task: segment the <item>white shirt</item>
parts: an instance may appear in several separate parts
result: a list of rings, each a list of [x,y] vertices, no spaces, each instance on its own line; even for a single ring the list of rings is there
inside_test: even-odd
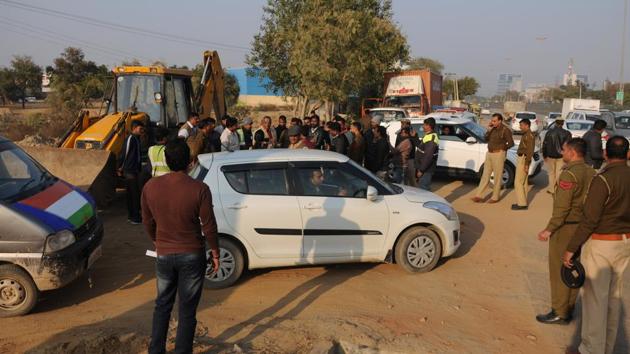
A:
[[[222,133],[220,138],[221,144],[221,151],[236,151],[240,150],[240,144],[238,134],[229,130],[229,129],[225,128]]]
[[[178,131],[178,137],[179,137],[187,139],[189,137],[189,133],[188,129],[184,126]],[[186,123],[188,126],[189,127],[194,130],[195,128],[188,120]]]

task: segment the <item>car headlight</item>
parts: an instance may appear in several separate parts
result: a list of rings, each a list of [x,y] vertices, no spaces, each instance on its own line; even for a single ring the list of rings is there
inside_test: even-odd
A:
[[[434,210],[440,213],[446,217],[449,220],[454,221],[452,220],[457,220],[458,216],[455,210],[449,205],[445,203],[435,201],[431,201],[423,204],[423,207]]]
[[[63,230],[49,236],[48,235],[46,246],[46,251],[55,252],[63,249],[73,244],[76,240],[74,233],[68,230]]]

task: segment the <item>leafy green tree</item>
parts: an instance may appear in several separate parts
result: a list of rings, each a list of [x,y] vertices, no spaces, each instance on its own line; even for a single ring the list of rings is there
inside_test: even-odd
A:
[[[263,23],[260,33],[255,36],[247,62],[251,69],[250,74],[270,78],[268,87],[276,93],[281,91],[286,95],[332,102],[345,100],[352,95],[358,95],[367,88],[382,85],[383,73],[393,69],[396,62],[407,60],[408,48],[406,39],[392,19],[391,0],[303,0],[299,1],[269,0],[264,8]]]
[[[433,59],[425,57],[418,57],[410,59],[406,64],[409,70],[413,70],[428,69],[437,74],[441,74],[444,68],[444,66],[440,61]]]
[[[460,99],[464,99],[465,97],[475,95],[477,92],[480,86],[477,80],[472,77],[466,76],[461,78],[457,79],[459,95]],[[447,97],[451,97],[454,99],[455,95],[454,80],[449,79],[444,81],[443,86],[443,90]]]
[[[41,89],[42,68],[34,63],[31,57],[27,56],[14,56],[14,58],[11,62],[11,68],[4,74],[8,76],[8,80],[12,81],[12,85],[9,86],[10,90],[8,92],[10,99],[19,99],[22,103],[22,108],[25,108],[25,103],[27,95],[36,95]]]

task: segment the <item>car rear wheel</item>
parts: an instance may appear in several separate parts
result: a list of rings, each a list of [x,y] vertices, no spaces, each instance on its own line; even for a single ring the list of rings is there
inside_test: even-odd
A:
[[[29,274],[21,268],[11,264],[6,265],[0,265],[0,317],[9,317],[25,315],[30,312],[37,303],[39,292],[34,282]]]
[[[442,248],[440,238],[435,232],[425,227],[411,227],[403,233],[397,243],[395,251],[396,262],[408,272],[419,273],[431,271],[436,266],[442,253]]]
[[[515,168],[510,164],[506,162],[504,165],[504,167],[502,175],[502,186],[505,188],[511,188],[514,186],[515,176]],[[490,179],[490,182],[494,184],[494,175],[492,175]],[[481,175],[483,172],[483,168],[480,172]]]
[[[226,288],[234,284],[239,279],[243,272],[244,268],[244,256],[241,248],[229,239],[219,239],[220,266],[218,271],[214,274],[206,277],[205,287],[213,289],[219,289]],[[208,258],[212,257],[209,250],[208,252]],[[210,271],[211,267],[209,264],[207,270]]]

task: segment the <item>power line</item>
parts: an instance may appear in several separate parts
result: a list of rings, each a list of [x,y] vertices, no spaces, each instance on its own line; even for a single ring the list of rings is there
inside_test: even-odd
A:
[[[132,26],[123,25],[85,16],[78,15],[56,10],[17,2],[9,0],[0,0],[0,4],[7,6],[54,17],[61,18],[90,25],[118,31],[151,37],[159,39],[165,39],[183,44],[194,45],[202,45],[220,47],[228,50],[232,50],[248,52],[249,48],[241,46],[233,45],[222,43],[191,38],[150,30]]]
[[[116,55],[121,55],[125,57],[129,57],[141,59],[147,61],[151,61],[151,59],[118,49],[108,47],[88,41],[69,36],[44,28],[2,16],[0,16],[0,22],[4,23],[8,25],[17,27],[25,31],[33,32],[47,36],[69,41],[82,44],[82,45],[104,52]]]
[[[65,42],[51,38],[46,38],[35,34],[18,31],[10,27],[6,27],[7,25],[0,24],[0,28],[6,31],[25,36],[33,38],[48,43],[53,42],[65,46],[68,44]],[[124,58],[107,53],[102,53],[111,59],[114,59],[115,61],[119,61]]]

